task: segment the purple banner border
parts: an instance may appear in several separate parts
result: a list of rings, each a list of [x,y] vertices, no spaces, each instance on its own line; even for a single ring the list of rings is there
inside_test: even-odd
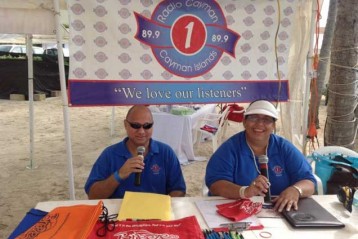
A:
[[[272,101],[279,101],[284,102],[289,100],[289,89],[288,80],[279,80],[236,81],[194,81],[196,82],[178,81],[167,82],[159,81],[111,81],[69,80],[69,106],[101,106],[132,105],[143,104],[150,105],[173,104],[196,104],[219,103],[245,103],[260,99],[266,99]]]

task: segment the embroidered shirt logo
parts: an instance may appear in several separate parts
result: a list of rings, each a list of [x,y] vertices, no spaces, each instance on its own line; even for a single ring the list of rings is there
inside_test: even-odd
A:
[[[159,166],[160,165],[154,164],[151,166],[151,172],[152,170],[153,174],[159,174],[159,173],[161,169]]]
[[[273,167],[273,171],[276,175],[277,176],[282,176],[282,174],[283,170],[281,166],[278,165]]]

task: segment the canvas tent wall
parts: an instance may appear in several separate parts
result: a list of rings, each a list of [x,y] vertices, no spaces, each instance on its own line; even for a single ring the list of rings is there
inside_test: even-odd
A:
[[[288,77],[290,80],[290,100],[280,107],[281,118],[284,119],[282,126],[283,131],[281,134],[290,140],[297,146],[302,145],[302,141],[305,136],[305,120],[299,123],[297,119],[306,119],[308,92],[309,81],[308,78],[310,72],[308,72],[305,64],[307,59],[312,56],[308,54],[310,47],[310,39],[312,39],[312,31],[310,31],[316,10],[313,6],[316,1],[312,0],[308,1],[298,1],[302,6],[300,14],[294,23],[296,28],[294,37],[302,40],[290,48],[289,65],[290,71]],[[56,14],[54,14],[54,3],[60,3],[61,9],[66,9],[66,4],[64,0],[59,1],[53,0],[30,0],[26,1],[18,0],[2,0],[0,3],[0,34],[31,34],[32,36],[39,35],[51,35],[59,25],[56,21]],[[71,198],[74,198],[74,189],[72,194],[71,191],[73,187],[72,158],[69,129],[68,123],[67,102],[64,103],[64,111],[66,134],[66,141],[68,148],[67,154],[69,159],[70,191]],[[67,97],[65,87],[62,87],[63,100],[67,101]]]

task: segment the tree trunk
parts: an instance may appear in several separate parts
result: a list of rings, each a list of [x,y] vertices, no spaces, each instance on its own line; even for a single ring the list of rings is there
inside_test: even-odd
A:
[[[322,44],[319,55],[320,60],[318,65],[317,80],[317,87],[318,91],[316,95],[311,95],[310,104],[310,113],[313,109],[316,115],[315,124],[317,129],[320,128],[319,123],[319,108],[321,99],[325,89],[326,78],[329,64],[330,62],[330,57],[332,41],[334,34],[334,29],[336,20],[337,10],[337,0],[330,0],[329,10],[328,13],[327,20],[323,37]],[[325,97],[328,97],[327,93]]]
[[[355,113],[358,101],[357,97],[358,93],[358,71],[354,68],[357,64],[358,56],[358,5],[356,0],[339,0],[337,7],[337,15],[331,54],[330,79],[329,77],[328,91],[329,97],[328,101],[326,125],[325,129],[324,140],[324,145],[338,145],[353,149],[357,130],[357,119]]]

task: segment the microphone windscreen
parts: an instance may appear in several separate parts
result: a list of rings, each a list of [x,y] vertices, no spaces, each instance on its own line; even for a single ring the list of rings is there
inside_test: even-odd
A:
[[[145,147],[144,146],[141,146],[137,147],[137,154],[140,155],[144,155],[145,149]]]
[[[258,160],[260,164],[267,164],[268,162],[268,157],[265,155],[260,155],[259,157],[258,155]]]

